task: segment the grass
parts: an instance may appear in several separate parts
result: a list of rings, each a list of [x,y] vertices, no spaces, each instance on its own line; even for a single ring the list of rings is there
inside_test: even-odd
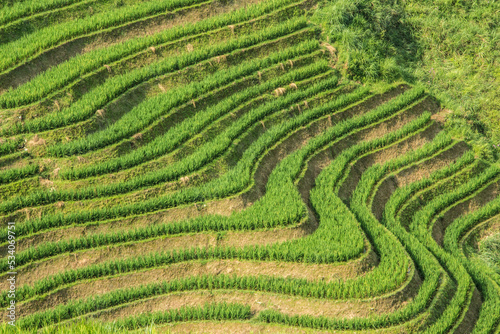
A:
[[[500,101],[497,96],[500,86],[500,35],[498,31],[500,24],[500,1],[486,1],[374,0],[325,0],[314,15],[314,20],[325,28],[325,34],[337,51],[338,67],[347,77],[357,80],[376,82],[381,81],[392,81],[402,78],[411,82],[421,82],[448,109],[452,110],[446,117],[446,126],[454,136],[472,143],[477,156],[493,161],[498,160],[500,151]]]
[[[480,242],[479,249],[478,253],[480,258],[489,266],[499,274],[500,274],[500,233],[488,237]]]

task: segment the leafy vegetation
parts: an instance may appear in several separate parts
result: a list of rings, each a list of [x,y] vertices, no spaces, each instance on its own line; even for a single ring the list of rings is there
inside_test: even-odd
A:
[[[495,270],[500,274],[500,234],[495,234],[481,241],[479,254],[480,258],[491,266]]]
[[[490,159],[497,159],[500,146],[500,107],[496,93],[500,90],[499,67],[500,55],[498,49],[499,37],[497,33],[500,24],[498,12],[500,8],[498,1],[442,1],[333,0],[324,2],[314,17],[325,27],[325,33],[338,51],[339,69],[354,80],[389,81],[400,78],[414,82],[420,82],[452,112],[446,115],[448,129],[456,136],[473,142],[478,155]]]
[[[234,332],[300,330],[357,331],[393,333],[492,333],[498,328],[500,299],[497,236],[480,239],[497,228],[494,218],[499,216],[500,167],[495,162],[495,130],[490,117],[496,103],[474,97],[493,97],[486,88],[495,87],[496,33],[497,16],[486,11],[498,5],[479,1],[368,1],[260,0],[250,5],[239,1],[24,0],[14,4],[11,0],[0,5],[0,130],[0,287],[0,309],[17,327],[4,323],[0,332],[103,333],[212,330]],[[480,17],[488,27],[476,25]]]

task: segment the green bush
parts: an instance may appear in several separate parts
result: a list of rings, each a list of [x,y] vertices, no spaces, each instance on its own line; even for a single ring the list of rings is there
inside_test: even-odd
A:
[[[343,65],[344,73],[349,77],[356,80],[376,80],[381,79],[389,81],[404,77],[405,63],[415,57],[415,43],[412,38],[410,29],[406,22],[404,6],[398,1],[374,0],[335,0],[325,1],[316,13],[315,20],[324,26],[326,35],[331,39],[332,43],[338,50],[338,59],[339,67]]]

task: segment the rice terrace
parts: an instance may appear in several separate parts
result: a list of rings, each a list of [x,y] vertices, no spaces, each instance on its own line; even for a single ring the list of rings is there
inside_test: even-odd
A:
[[[500,333],[500,5],[497,1],[409,0],[1,0],[0,9],[0,302],[3,315],[0,333]]]

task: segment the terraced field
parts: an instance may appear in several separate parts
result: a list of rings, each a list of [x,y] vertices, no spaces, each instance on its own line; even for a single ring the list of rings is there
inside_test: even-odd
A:
[[[323,40],[322,30],[307,19],[317,4],[311,0],[220,1],[216,0],[59,0],[23,1],[0,9],[0,253],[0,304],[6,322],[10,304],[8,273],[16,270],[16,326],[21,329],[49,328],[88,316],[133,331],[154,324],[158,332],[261,332],[498,333],[500,329],[500,275],[468,251],[491,231],[497,231],[500,219],[500,168],[475,158],[467,144],[454,139],[442,130],[440,105],[420,87],[402,83],[375,88],[342,78],[336,68],[336,50]]]

